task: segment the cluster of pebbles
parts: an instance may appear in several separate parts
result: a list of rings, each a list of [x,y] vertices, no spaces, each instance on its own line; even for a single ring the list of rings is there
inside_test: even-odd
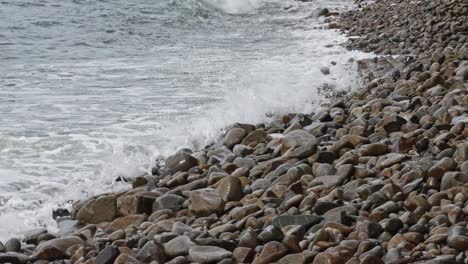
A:
[[[0,247],[0,263],[94,263],[99,264],[122,263],[252,263],[256,264],[277,263],[353,264],[362,263],[468,263],[468,247],[468,84],[467,3],[463,0],[444,0],[422,1],[390,0],[369,4],[341,16],[339,21],[329,21],[352,37],[346,46],[382,54],[377,58],[358,61],[359,69],[368,83],[356,92],[333,100],[316,113],[283,115],[263,124],[233,124],[217,142],[199,151],[183,149],[167,159],[164,165],[153,169],[153,174],[134,178],[132,191],[106,194],[76,203],[71,216],[78,225],[60,236],[51,235],[46,229],[35,230],[26,235],[22,243],[13,237]]]

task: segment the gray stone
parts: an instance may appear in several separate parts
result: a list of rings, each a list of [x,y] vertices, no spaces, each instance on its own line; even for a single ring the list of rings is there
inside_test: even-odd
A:
[[[176,234],[182,235],[187,232],[189,232],[193,230],[190,226],[178,221],[179,222],[175,222],[172,228],[172,232],[174,232]]]
[[[379,156],[388,153],[389,149],[389,147],[385,144],[377,143],[373,143],[375,144],[369,144],[361,146],[359,150],[362,156]]]
[[[190,248],[197,245],[187,236],[180,236],[171,240],[165,244],[164,245],[164,251],[167,256],[172,257],[180,256],[184,256],[188,255],[189,251]]]
[[[278,216],[272,220],[272,225],[276,226],[276,227],[281,229],[286,226],[290,226],[292,225],[305,227],[303,228],[308,229],[312,226],[321,222],[323,219],[322,217],[314,215],[280,215],[282,216]]]
[[[460,226],[455,226],[451,228],[450,227],[447,238],[447,243],[449,246],[454,248],[460,251],[463,251],[468,250],[468,229]]]
[[[0,253],[0,263],[22,264],[24,264],[28,263],[29,259],[29,257],[23,254],[15,252],[10,252],[6,253]]]
[[[258,129],[250,133],[242,140],[241,144],[246,146],[253,147],[257,146],[259,143],[263,143],[266,142],[266,132],[262,129]]]
[[[296,148],[289,149],[284,155],[285,157],[292,158],[305,158],[310,156],[316,153],[317,149],[318,148],[316,143],[307,143],[305,144],[300,146]]]
[[[247,131],[241,128],[231,128],[226,134],[224,138],[224,145],[229,148],[231,148],[235,145],[240,143],[245,136],[247,135]]]
[[[221,213],[224,208],[224,202],[220,195],[213,189],[208,188],[204,189],[201,189],[190,192],[190,201],[191,203],[189,209],[195,214],[200,216],[204,216],[209,215],[213,213]]]
[[[193,167],[197,166],[198,164],[198,160],[194,157],[190,155],[190,154],[183,151],[178,151],[177,153],[172,156],[171,156],[166,160],[165,164],[167,168],[171,169],[176,172],[179,171],[188,171]]]
[[[242,185],[240,179],[236,177],[232,176],[228,176],[221,180],[218,185],[216,189],[217,193],[220,195],[223,200],[227,202],[230,201],[239,201],[244,195],[242,189]]]
[[[447,190],[453,187],[459,186],[463,186],[464,184],[468,183],[468,175],[458,172],[446,172],[442,178],[441,185],[441,190]]]
[[[339,206],[338,204],[334,202],[323,201],[319,201],[317,202],[316,202],[313,208],[315,213],[319,215],[322,215],[328,211]]]
[[[325,163],[321,164],[319,164],[317,168],[316,168],[314,172],[315,172],[315,176],[318,177],[330,175],[332,175],[336,173],[336,167],[335,169],[332,165]]]
[[[284,237],[284,235],[280,228],[274,225],[270,225],[263,229],[263,231],[258,235],[258,239],[263,242],[266,243],[272,241],[282,241]]]
[[[331,164],[332,162],[338,158],[338,155],[335,153],[331,151],[318,151],[315,155],[315,162],[322,163],[327,163]]]
[[[233,152],[229,149],[225,147],[221,147],[210,151],[207,154],[209,158],[208,163],[210,165],[227,163],[228,162],[232,162],[235,158],[235,156]]]
[[[383,231],[383,230],[382,226],[378,223],[367,220],[365,220],[362,222],[357,223],[356,227],[356,231],[362,232],[367,234],[370,238],[377,238]]]
[[[254,191],[262,189],[267,189],[270,185],[271,184],[270,180],[262,178],[255,180],[251,185],[250,187],[252,191]]]
[[[112,195],[105,195],[97,198],[93,198],[89,200],[85,201],[84,205],[80,208],[76,216],[76,219],[81,222],[84,223],[96,224],[104,222],[109,222],[113,220],[117,217],[117,205],[116,198]]]
[[[252,232],[246,232],[240,236],[239,241],[239,247],[244,247],[253,249],[258,246],[258,243],[256,234]]]
[[[190,262],[186,257],[182,256],[179,256],[173,259],[169,262],[166,263],[168,264],[188,264]]]
[[[284,155],[289,149],[294,149],[304,145],[317,144],[317,139],[311,134],[303,130],[295,130],[291,132],[284,136],[282,143],[281,149],[281,153]]]
[[[247,158],[237,157],[233,162],[237,167],[242,168],[252,169],[256,164],[255,160],[251,159],[252,158]]]
[[[37,244],[38,242],[38,237],[42,234],[47,233],[47,229],[43,228],[39,228],[28,232],[24,235],[24,237],[23,241],[28,244]]]
[[[238,144],[234,146],[233,151],[234,155],[240,157],[244,157],[251,154],[255,151],[255,149],[250,147],[239,144]]]
[[[318,11],[318,16],[325,16],[330,13],[329,9],[325,8],[323,8]]]
[[[330,73],[330,68],[328,67],[321,67],[320,70],[324,75],[329,75]]]
[[[148,241],[141,249],[136,256],[136,259],[145,263],[148,263],[152,261],[156,261],[159,263],[164,263],[165,261],[165,251],[164,247],[160,244],[153,241]]]
[[[403,222],[401,220],[397,218],[391,218],[386,222],[384,230],[391,233],[392,234],[396,234],[399,230],[403,228],[404,226]]]
[[[108,235],[109,240],[114,241],[121,239],[124,239],[126,235],[124,230],[118,230],[116,231],[115,231]]]
[[[386,168],[398,163],[407,158],[407,156],[402,154],[396,153],[389,153],[391,154],[387,154],[384,159],[377,163],[376,167],[380,169]]]
[[[18,239],[14,238],[10,238],[4,245],[6,252],[20,252],[21,248],[21,243]]]
[[[116,258],[118,257],[120,253],[118,247],[114,246],[107,246],[98,254],[94,262],[96,264],[113,264]]]
[[[181,209],[184,202],[187,200],[180,196],[173,194],[165,194],[157,198],[153,204],[153,212],[156,211],[164,209],[168,209],[170,210],[177,211]]]
[[[443,158],[439,161],[433,166],[429,169],[428,174],[429,177],[433,177],[439,179],[443,176],[445,172],[453,170],[457,167],[457,164],[453,159],[445,157],[447,158]]]
[[[468,160],[468,143],[457,144],[457,149],[455,154],[455,158],[456,160],[461,162],[466,161]]]
[[[219,247],[213,246],[195,246],[189,249],[189,257],[191,261],[198,263],[212,263],[223,260],[224,259],[229,258],[233,255],[232,254],[231,252]]]
[[[347,178],[342,175],[326,175],[328,176],[323,176],[315,178],[311,183],[315,185],[323,185],[328,188],[337,186],[342,184]]]
[[[273,263],[285,256],[288,250],[287,247],[280,243],[276,241],[271,241],[266,244],[263,248],[260,254],[253,262],[253,264],[264,264]]]
[[[58,238],[43,242],[38,245],[34,251],[34,257],[40,259],[51,260],[55,260],[65,258],[70,258],[69,252],[67,252],[68,248],[75,245],[81,245],[85,246],[87,244],[82,240],[75,236],[68,236],[66,237]]]

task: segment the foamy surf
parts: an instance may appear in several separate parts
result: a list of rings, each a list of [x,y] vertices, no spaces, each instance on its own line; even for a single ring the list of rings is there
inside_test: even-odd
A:
[[[231,14],[251,14],[255,12],[260,6],[264,1],[265,0],[204,0],[202,1],[212,6],[221,10],[226,13]]]
[[[125,6],[128,2],[117,4],[99,2],[101,9],[91,12],[92,17],[105,17],[110,24],[103,24],[97,35],[86,35],[81,29],[95,28],[95,23],[90,23],[79,13],[64,13],[62,26],[73,35],[56,36],[39,24],[31,29],[48,36],[39,42],[43,48],[32,53],[20,45],[14,50],[4,50],[15,59],[8,61],[0,60],[4,77],[0,81],[5,88],[0,91],[0,111],[4,120],[0,127],[0,223],[6,223],[0,230],[0,240],[19,235],[34,227],[48,227],[53,233],[58,231],[56,223],[52,218],[52,211],[60,207],[69,207],[72,201],[105,192],[123,190],[129,187],[115,179],[122,176],[129,178],[150,172],[156,158],[165,157],[180,147],[200,148],[214,140],[224,127],[233,122],[259,122],[268,120],[266,113],[315,112],[324,99],[316,89],[326,83],[338,90],[351,91],[359,79],[348,58],[362,58],[364,54],[347,51],[339,45],[345,39],[337,32],[317,28],[323,19],[310,16],[319,7],[342,5],[339,1],[304,3],[296,1],[228,1],[204,0],[187,2],[163,1],[153,4],[139,3]],[[14,6],[3,4],[5,12],[26,12],[25,16],[40,18],[38,13],[56,11],[37,8],[32,11],[19,10]],[[82,34],[87,45],[76,46],[75,36]],[[57,42],[64,39],[69,46],[62,44],[58,51],[47,47],[57,47]],[[330,68],[331,75],[323,75],[319,69],[325,66]],[[126,13],[126,20],[122,23],[120,11]],[[123,37],[112,34],[113,30],[119,30]],[[72,6],[79,11],[87,5]],[[28,61],[22,57],[21,51],[26,52]],[[64,10],[69,10],[70,6],[63,4]],[[0,20],[0,25],[12,23]],[[20,24],[25,21],[13,21]]]

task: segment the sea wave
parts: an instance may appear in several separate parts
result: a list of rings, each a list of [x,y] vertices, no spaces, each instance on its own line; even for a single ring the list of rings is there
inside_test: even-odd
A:
[[[11,17],[0,16],[0,28],[23,27],[28,30],[5,30],[6,38],[12,40],[13,46],[0,46],[0,95],[2,119],[0,128],[0,240],[21,234],[28,229],[46,226],[51,232],[58,231],[51,211],[60,207],[70,208],[71,201],[110,191],[126,190],[129,186],[115,179],[122,177],[129,178],[150,172],[155,160],[166,157],[181,147],[200,148],[216,139],[224,127],[233,122],[260,122],[268,120],[267,113],[310,112],[317,110],[325,98],[317,90],[326,83],[341,91],[350,91],[358,79],[349,58],[358,58],[365,55],[347,51],[338,44],[346,39],[337,32],[320,29],[321,19],[309,16],[322,2],[305,3],[291,0],[230,0],[100,1],[89,0],[69,2],[65,1],[56,6],[52,0],[44,0],[44,8],[2,4],[2,12],[19,15]],[[33,22],[44,21],[44,17],[53,21],[61,21],[52,29]],[[319,68],[330,67],[331,75],[323,75]]]

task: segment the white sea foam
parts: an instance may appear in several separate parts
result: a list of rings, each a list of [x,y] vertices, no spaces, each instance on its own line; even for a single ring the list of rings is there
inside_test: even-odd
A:
[[[254,13],[264,0],[201,0],[204,2],[221,10],[226,13],[231,14],[249,14]]]

